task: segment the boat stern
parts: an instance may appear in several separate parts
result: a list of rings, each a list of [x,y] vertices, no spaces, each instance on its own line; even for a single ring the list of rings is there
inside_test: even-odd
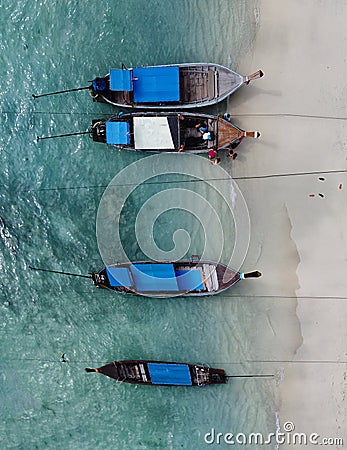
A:
[[[227,378],[224,370],[220,369],[210,369],[210,384],[226,384],[227,382]]]
[[[106,121],[101,119],[102,120],[93,120],[90,129],[90,133],[93,140],[93,141],[97,142],[106,143]]]
[[[109,85],[108,81],[105,76],[104,78],[97,77],[92,81],[90,86],[89,87],[89,91],[94,101],[96,101],[99,95],[105,93],[108,89],[108,85]]]
[[[105,275],[102,274],[102,272],[94,272],[91,274],[92,280],[93,282],[96,287],[105,288],[106,288],[106,280],[107,282]]]

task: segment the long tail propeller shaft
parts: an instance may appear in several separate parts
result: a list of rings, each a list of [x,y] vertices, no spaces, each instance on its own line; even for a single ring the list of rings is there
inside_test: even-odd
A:
[[[89,85],[88,87],[83,87],[71,89],[59,91],[54,92],[50,93],[46,93],[37,95],[36,94],[32,94],[32,97],[35,99],[41,97],[43,97],[55,95],[65,93],[77,91],[89,89]]]
[[[29,268],[30,270],[47,272],[60,274],[70,276],[85,278],[91,279],[92,277],[90,276],[78,274],[75,274],[67,272],[53,270],[40,268],[29,266]]]

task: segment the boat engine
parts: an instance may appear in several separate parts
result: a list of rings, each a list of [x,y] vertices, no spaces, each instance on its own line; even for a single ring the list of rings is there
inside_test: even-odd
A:
[[[107,83],[105,78],[95,78],[92,82],[92,87],[95,92],[102,92],[106,90],[107,88]]]

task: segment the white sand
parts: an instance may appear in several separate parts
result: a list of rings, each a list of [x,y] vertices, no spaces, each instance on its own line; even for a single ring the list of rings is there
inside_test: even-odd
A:
[[[344,439],[344,447],[332,446],[328,448],[347,448],[346,404],[347,336],[347,173],[326,173],[346,170],[347,148],[347,95],[347,1],[343,0],[263,0],[260,7],[259,31],[251,54],[245,56],[238,70],[245,75],[262,68],[265,72],[265,77],[242,89],[230,99],[229,110],[236,123],[246,130],[259,130],[263,134],[259,141],[247,140],[238,148],[239,158],[233,162],[232,173],[234,177],[310,172],[326,172],[319,174],[245,180],[237,181],[248,203],[252,225],[252,236],[249,253],[244,265],[246,270],[259,269],[265,274],[256,282],[243,285],[241,293],[256,296],[249,304],[259,310],[254,329],[261,327],[260,339],[254,342],[258,360],[275,360],[279,363],[254,363],[254,367],[268,369],[285,368],[285,381],[278,387],[281,424],[288,420],[295,422],[297,432],[318,433],[323,437],[340,437]],[[301,117],[297,115],[319,116],[323,117]],[[310,444],[304,448],[318,448]],[[288,445],[282,448],[296,448]]]

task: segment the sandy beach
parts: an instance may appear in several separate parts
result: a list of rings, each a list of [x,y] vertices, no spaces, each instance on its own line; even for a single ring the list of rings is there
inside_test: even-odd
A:
[[[285,375],[284,380],[277,388],[279,413],[281,424],[290,421],[295,425],[295,431],[309,434],[316,433],[320,435],[319,442],[324,438],[343,438],[343,446],[335,443],[328,448],[347,448],[346,405],[347,338],[347,316],[347,179],[346,175],[347,145],[347,81],[346,43],[347,2],[336,0],[325,2],[317,0],[297,1],[263,0],[260,5],[259,29],[253,50],[244,57],[238,72],[247,74],[262,68],[266,74],[264,78],[241,90],[230,99],[228,109],[236,123],[245,129],[255,129],[262,132],[260,141],[244,141],[238,152],[240,156],[233,163],[232,172],[248,204],[252,226],[252,236],[245,267],[256,267],[264,273],[258,283],[248,286],[242,293],[253,296],[249,302],[258,312],[254,330],[261,329],[258,340],[256,331],[252,332],[255,352],[254,367],[277,370],[283,366]],[[304,448],[317,448],[312,443]],[[287,444],[282,448],[294,448]]]

